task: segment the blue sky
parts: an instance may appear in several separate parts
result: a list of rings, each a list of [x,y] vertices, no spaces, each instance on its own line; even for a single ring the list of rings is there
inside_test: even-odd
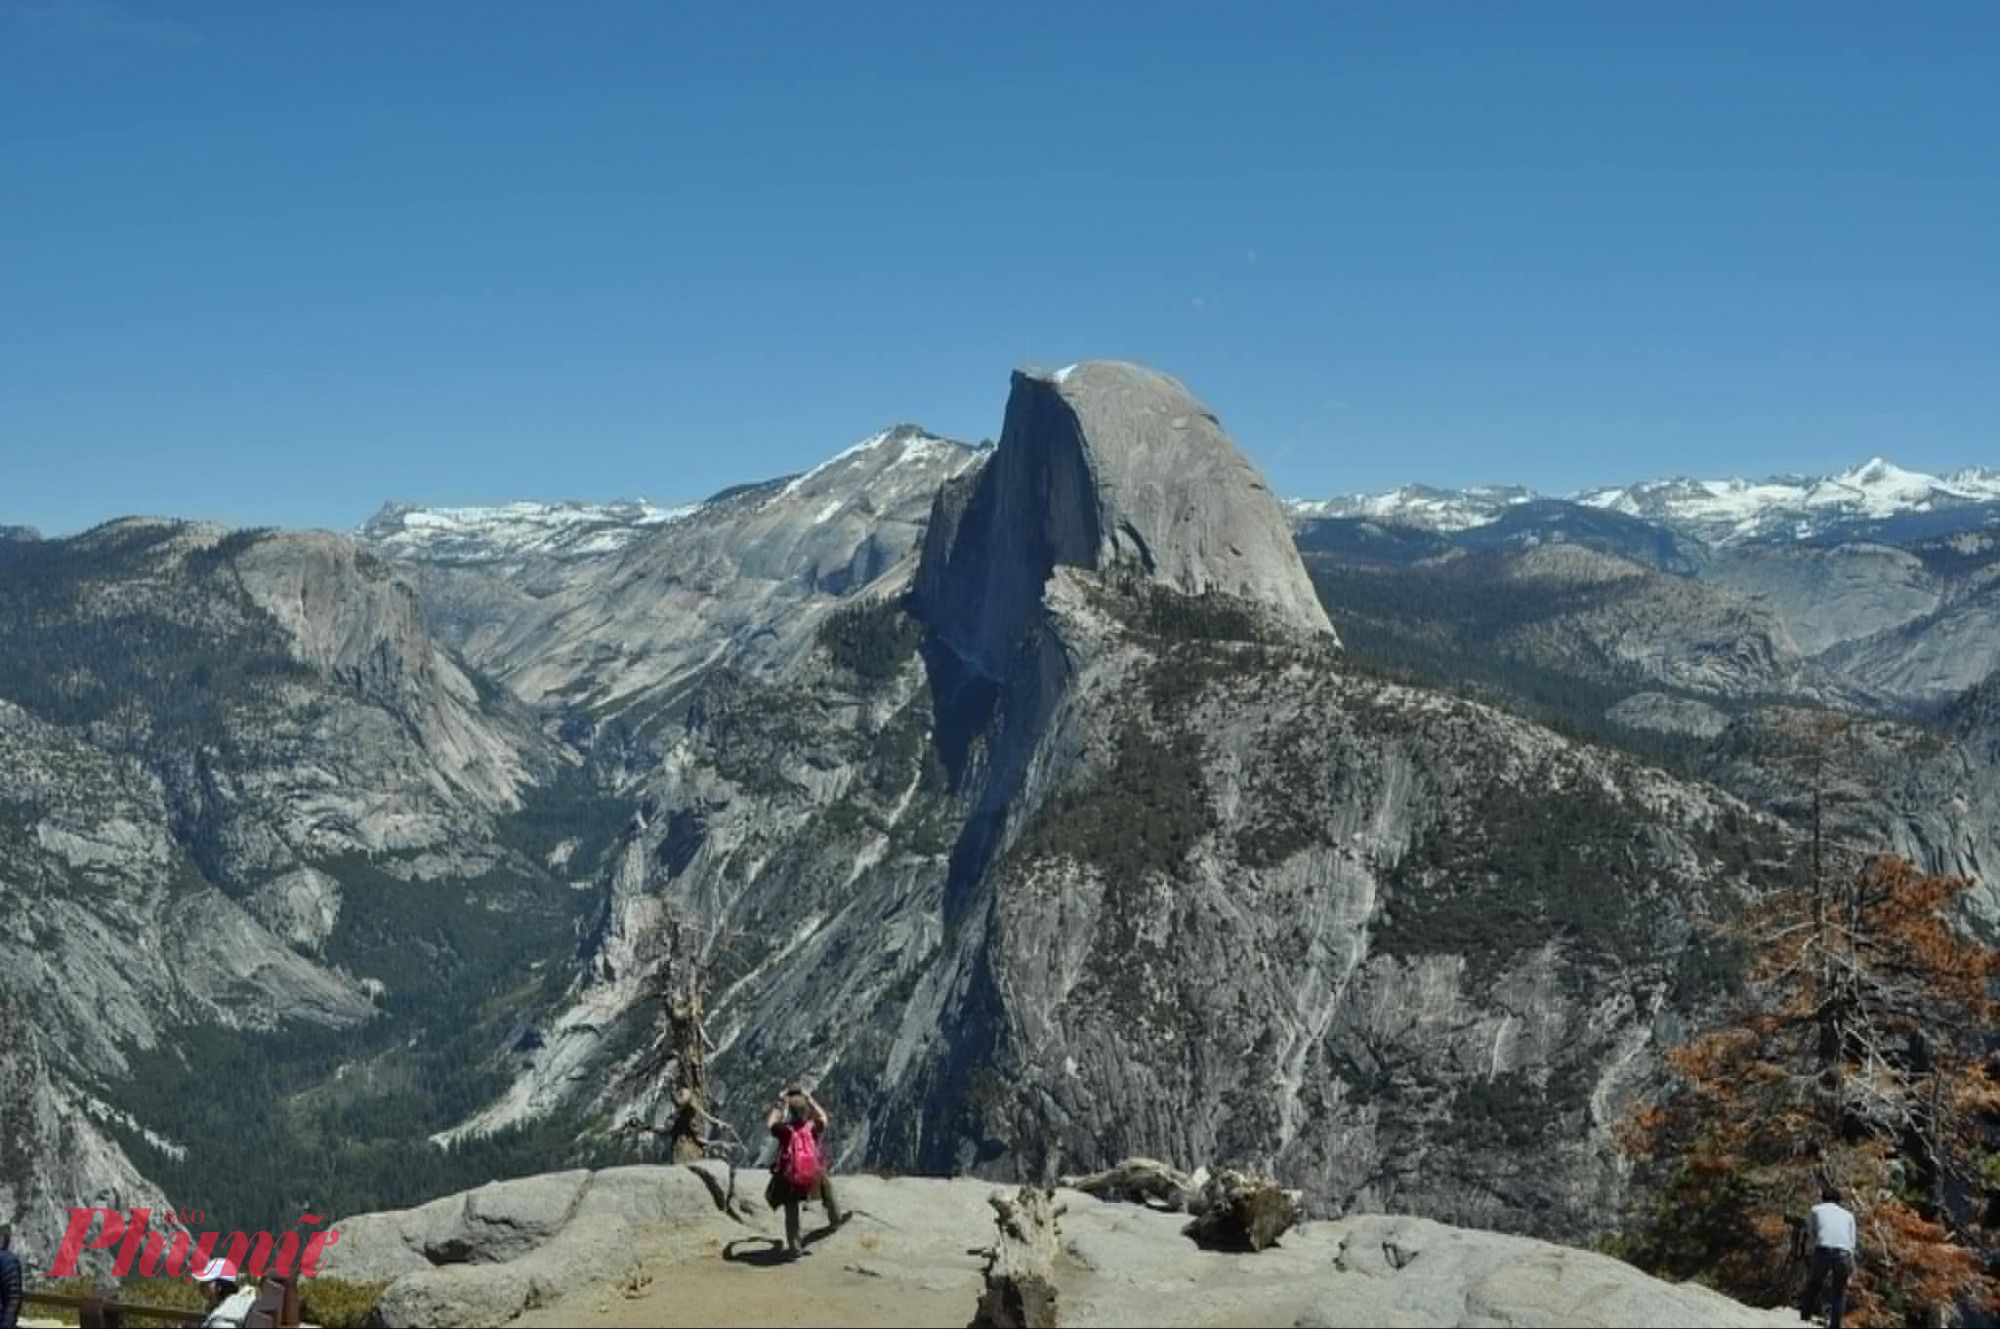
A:
[[[1920,469],[2000,461],[2000,3],[1553,4],[873,3],[332,4],[309,0],[0,0],[0,518],[59,532],[132,511],[349,528],[386,498],[474,503],[517,497],[698,497],[730,483],[798,469],[885,424],[910,419],[970,440],[997,432],[1011,366],[1107,355],[1143,360],[1186,380],[1287,494],[1510,480],[1556,490],[1647,475],[1832,470],[1880,451]]]

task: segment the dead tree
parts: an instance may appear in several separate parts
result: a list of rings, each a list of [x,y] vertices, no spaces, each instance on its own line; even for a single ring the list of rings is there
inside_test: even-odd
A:
[[[1012,1198],[997,1192],[988,1198],[995,1211],[999,1239],[986,1252],[985,1285],[969,1329],[1054,1329],[1060,1323],[1053,1266],[1057,1255],[1058,1221],[1067,1207],[1055,1204],[1053,1189],[1023,1186]]]
[[[1187,1212],[1207,1181],[1207,1169],[1198,1169],[1192,1176],[1156,1159],[1133,1157],[1100,1172],[1059,1178],[1059,1185],[1111,1202],[1124,1202],[1159,1207],[1171,1212]]]
[[[670,1159],[678,1164],[695,1161],[717,1153],[741,1150],[741,1140],[720,1138],[715,1131],[733,1137],[735,1132],[712,1111],[718,1102],[709,1080],[707,1058],[713,1047],[706,1030],[706,1000],[721,960],[730,954],[726,942],[713,938],[702,945],[693,926],[670,912],[661,925],[645,987],[656,1008],[656,1033],[650,1049],[633,1065],[627,1083],[660,1087],[659,1099],[672,1105],[673,1117],[666,1125],[630,1121],[624,1129],[666,1137]]]
[[[1190,1207],[1195,1217],[1182,1231],[1201,1246],[1225,1250],[1257,1252],[1276,1243],[1302,1216],[1302,1192],[1281,1188],[1269,1179],[1234,1170],[1224,1170],[1210,1178]]]
[[[1255,1252],[1273,1244],[1302,1217],[1302,1193],[1281,1188],[1272,1180],[1241,1171],[1225,1170],[1211,1176],[1206,1166],[1189,1175],[1155,1159],[1134,1157],[1096,1173],[1061,1178],[1060,1185],[1113,1202],[1129,1202],[1192,1215],[1192,1221],[1182,1230],[1199,1244],[1216,1249]]]

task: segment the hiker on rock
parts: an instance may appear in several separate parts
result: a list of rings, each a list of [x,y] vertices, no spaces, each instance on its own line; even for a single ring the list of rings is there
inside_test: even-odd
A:
[[[800,1204],[816,1199],[824,1205],[831,1225],[838,1227],[843,1221],[829,1177],[821,1140],[829,1117],[809,1092],[793,1087],[785,1091],[767,1115],[767,1126],[778,1143],[778,1154],[766,1193],[767,1204],[785,1209],[786,1250],[794,1256],[803,1253],[800,1231]]]
[[[22,1310],[24,1294],[24,1277],[19,1257],[12,1251],[12,1235],[9,1227],[0,1224],[0,1329],[14,1329]]]
[[[1829,1329],[1841,1329],[1847,1284],[1854,1270],[1858,1234],[1855,1216],[1842,1204],[1840,1189],[1830,1184],[1823,1189],[1821,1202],[1811,1207],[1806,1226],[1811,1247],[1808,1279],[1799,1308],[1800,1318],[1809,1320],[1816,1311],[1824,1286],[1830,1301],[1828,1323]]]

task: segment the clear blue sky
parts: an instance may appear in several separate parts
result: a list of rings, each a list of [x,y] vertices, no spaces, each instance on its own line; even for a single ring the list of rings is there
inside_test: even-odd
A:
[[[1513,479],[1556,490],[1646,474],[1835,469],[1880,450],[1915,468],[2000,461],[2000,3],[1297,3],[896,4],[246,0],[0,0],[0,518],[62,532],[132,511],[349,528],[386,498],[475,503],[514,497],[687,497],[804,466],[880,426],[907,418],[968,439],[997,432],[1011,366],[1107,355],[1145,360],[1188,381],[1287,494]]]

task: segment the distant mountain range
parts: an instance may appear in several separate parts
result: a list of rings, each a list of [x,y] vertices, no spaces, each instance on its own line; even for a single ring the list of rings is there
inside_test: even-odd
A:
[[[1849,470],[1825,477],[1777,476],[1762,481],[1667,478],[1550,497],[1520,486],[1475,486],[1456,490],[1409,484],[1383,493],[1290,501],[1286,506],[1294,518],[1360,518],[1445,532],[1463,531],[1495,523],[1513,509],[1531,503],[1563,502],[1642,519],[1715,546],[1762,541],[1809,541],[1833,535],[1851,538],[1864,533],[1857,528],[1895,523],[1897,536],[1935,535],[2000,523],[2000,470],[1970,467],[1945,478],[1908,470],[1878,456]]]
[[[605,501],[521,501],[489,506],[430,507],[401,501],[387,503],[354,533],[368,546],[386,556],[423,563],[477,567],[512,574],[528,566],[617,555],[650,532],[753,493],[767,505],[828,489],[821,503],[803,515],[807,527],[823,527],[844,511],[863,521],[910,490],[926,501],[941,476],[979,453],[977,448],[932,434],[918,425],[900,424],[860,440],[806,472],[765,482],[733,486],[704,500],[660,506],[644,499]]]
[[[1323,518],[1359,519],[1447,534],[1526,524],[1591,523],[1593,511],[1644,522],[1717,549],[1740,544],[1866,539],[1905,540],[2000,526],[2000,468],[1965,468],[1945,478],[1905,469],[1880,456],[1838,473],[1821,477],[1786,475],[1763,480],[1664,478],[1553,496],[1513,484],[1446,488],[1408,484],[1384,492],[1287,501],[1283,506],[1294,522]],[[696,513],[707,503],[736,496],[728,490],[707,500],[660,505],[641,499],[617,501],[527,501],[488,506],[429,507],[405,502],[387,503],[355,533],[383,554],[430,563],[491,566],[616,555],[648,532]],[[969,451],[968,445],[935,436],[915,425],[901,425],[869,436],[806,474],[769,483],[774,487],[802,484],[836,467],[844,469],[883,449],[915,461],[936,453]]]

